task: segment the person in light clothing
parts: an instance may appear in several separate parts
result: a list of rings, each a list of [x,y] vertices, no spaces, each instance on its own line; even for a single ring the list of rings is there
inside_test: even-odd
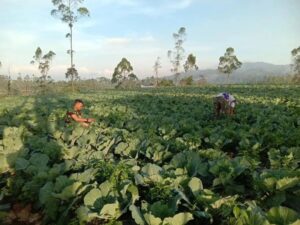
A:
[[[221,115],[222,114],[228,115],[232,115],[235,114],[236,99],[231,94],[224,92],[225,93],[221,93],[214,97],[213,104],[214,102],[214,108],[215,114],[217,117]]]

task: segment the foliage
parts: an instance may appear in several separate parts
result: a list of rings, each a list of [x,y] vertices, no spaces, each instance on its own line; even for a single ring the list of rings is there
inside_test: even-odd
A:
[[[57,16],[62,22],[67,23],[71,28],[75,22],[76,23],[81,16],[89,16],[89,12],[87,8],[85,7],[78,7],[78,4],[82,3],[85,0],[52,0],[52,2],[55,7],[56,8],[51,11],[52,16]]]
[[[112,76],[112,83],[122,84],[122,81],[129,79],[127,80],[137,80],[137,76],[136,75],[132,73],[133,69],[132,65],[131,64],[126,58],[122,58],[122,59],[118,65],[116,67]]]
[[[36,63],[38,64],[38,68],[40,72],[41,76],[39,77],[37,81],[42,91],[45,91],[47,85],[52,82],[51,76],[49,74],[50,66],[51,62],[56,54],[52,51],[50,51],[46,54],[44,56],[42,50],[39,46],[35,51],[35,55],[33,57],[33,61],[32,59],[31,64],[35,64]]]
[[[174,86],[174,82],[171,80],[163,79],[159,81],[158,86],[165,87],[169,87]]]
[[[79,5],[85,0],[52,0],[52,2],[55,8],[51,11],[51,15],[56,17],[58,18],[69,26],[70,32],[66,34],[66,38],[69,38],[70,42],[70,48],[67,52],[70,56],[71,62],[70,66],[67,70],[66,74],[66,78],[70,78],[73,91],[74,91],[74,80],[78,79],[79,77],[77,70],[76,70],[73,58],[74,58],[73,41],[73,31],[74,25],[78,20],[79,18],[87,16],[90,16],[89,10],[85,7],[79,7]]]
[[[294,81],[297,81],[295,82],[300,83],[300,47],[293,49],[291,53],[293,58],[292,71],[293,69],[294,77]]]
[[[0,107],[0,215],[7,215],[7,204],[13,204],[17,201],[35,206],[29,213],[42,212],[44,224],[136,224],[140,225],[233,224],[243,225],[294,224],[299,223],[299,204],[300,198],[299,173],[300,151],[299,132],[299,86],[232,86],[227,89],[239,99],[237,113],[234,117],[213,119],[212,97],[221,91],[220,87],[213,86],[201,88],[165,88],[130,91],[110,90],[94,93],[78,94],[77,98],[85,99],[87,112],[98,120],[87,129],[75,124],[66,126],[63,121],[65,110],[72,101],[73,95],[62,95],[31,97],[12,97],[4,98]]]
[[[74,67],[70,67],[69,69],[68,67],[66,74],[65,74],[67,79],[71,78],[72,82],[75,80],[78,80],[79,78],[79,74],[76,68]]]
[[[140,82],[136,79],[127,79],[129,80],[125,80],[119,83],[119,84],[114,87],[118,89],[130,90],[135,89],[139,89],[141,86]]]
[[[156,86],[158,86],[158,79],[159,69],[161,69],[162,68],[160,60],[160,56],[159,58],[158,56],[153,67],[154,69],[155,74],[156,78]]]
[[[191,86],[192,85],[194,81],[192,76],[189,76],[189,77],[182,79],[181,78],[180,85],[183,86]]]
[[[174,50],[169,50],[168,52],[168,56],[172,65],[172,67],[171,72],[175,74],[176,75],[176,79],[175,81],[176,85],[178,81],[179,72],[180,74],[181,61],[183,60],[184,54],[185,50],[184,52],[183,44],[185,40],[186,34],[186,29],[185,27],[181,27],[178,31],[177,33],[173,33],[173,37],[175,42]]]
[[[219,64],[218,69],[219,71],[225,74],[227,74],[228,79],[229,77],[229,76],[232,72],[236,70],[242,66],[242,64],[238,59],[234,53],[234,49],[232,47],[228,47],[230,48],[227,48],[225,53],[223,57],[222,55],[219,60]]]
[[[192,54],[190,54],[187,59],[184,65],[184,69],[186,73],[187,72],[193,70],[198,70],[198,66],[196,64],[196,56],[195,56]]]
[[[128,76],[128,79],[132,81],[137,81],[138,79],[138,78],[134,73],[130,73]]]

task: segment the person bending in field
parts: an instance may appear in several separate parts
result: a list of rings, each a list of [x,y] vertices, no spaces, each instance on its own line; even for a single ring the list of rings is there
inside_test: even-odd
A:
[[[81,124],[84,127],[89,127],[91,123],[95,121],[93,118],[83,118],[82,116],[82,112],[81,112],[84,108],[84,104],[82,100],[78,99],[76,99],[73,104],[73,111],[67,111],[65,119],[65,121],[68,125],[69,124],[73,121],[74,121]]]
[[[235,98],[230,94],[228,93],[221,93],[214,97],[214,106],[215,114],[217,117],[221,115],[222,114],[228,115],[232,115],[235,114],[235,110],[236,102]]]

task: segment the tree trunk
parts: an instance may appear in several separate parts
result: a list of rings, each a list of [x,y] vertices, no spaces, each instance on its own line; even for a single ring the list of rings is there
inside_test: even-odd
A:
[[[70,54],[71,64],[70,68],[73,69],[74,65],[73,60],[73,26],[74,25],[70,24]],[[70,76],[71,74],[71,80],[72,92],[74,92],[74,74],[71,73]]]
[[[28,95],[28,91],[27,82],[25,80],[25,89],[26,97]]]
[[[71,56],[71,68],[75,67],[74,66],[73,59],[73,25],[71,25],[70,28],[70,42]]]
[[[229,78],[230,74],[228,72],[227,77],[227,85],[229,85]]]
[[[179,77],[180,73],[178,71],[178,69],[175,75],[175,86],[179,86]]]
[[[73,75],[71,75],[71,82],[72,92],[74,92],[74,82]]]
[[[74,65],[73,58],[73,22],[70,22],[69,26],[70,28],[70,51],[71,67],[69,67],[73,69]],[[72,92],[74,92],[74,74],[71,74],[71,80]],[[69,0],[69,4],[70,14],[71,14],[71,0]],[[71,17],[71,15],[69,16]]]
[[[11,78],[10,76],[8,82],[7,90],[9,97],[11,94]]]

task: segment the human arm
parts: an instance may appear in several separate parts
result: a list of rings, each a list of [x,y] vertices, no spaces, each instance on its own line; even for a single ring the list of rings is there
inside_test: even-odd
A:
[[[75,121],[81,123],[91,123],[95,121],[95,119],[91,118],[82,118],[77,115],[74,113],[69,116]]]

